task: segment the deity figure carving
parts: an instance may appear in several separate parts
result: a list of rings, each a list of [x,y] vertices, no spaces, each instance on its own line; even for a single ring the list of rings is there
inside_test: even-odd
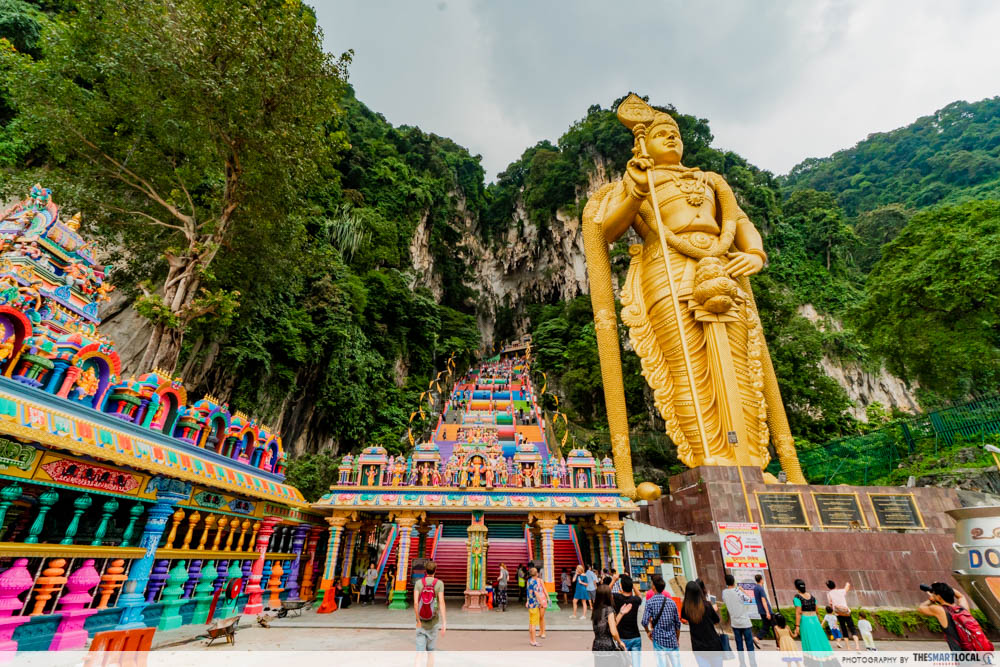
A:
[[[635,134],[633,155],[622,178],[599,189],[590,198],[583,214],[583,229],[602,372],[619,487],[628,495],[634,494],[608,246],[633,229],[643,243],[630,246],[631,263],[621,292],[622,318],[662,419],[683,463],[691,467],[703,465],[737,465],[764,468],[770,460],[768,445],[772,439],[790,482],[805,483],[795,453],[748,278],[762,269],[767,259],[761,237],[721,175],[682,165],[683,144],[678,124],[670,114],[656,110],[632,94],[618,107],[618,119]]]

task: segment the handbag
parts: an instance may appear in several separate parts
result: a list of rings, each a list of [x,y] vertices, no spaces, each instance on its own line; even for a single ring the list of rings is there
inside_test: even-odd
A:
[[[733,653],[730,641],[729,635],[725,633],[720,633],[720,639],[724,655],[724,659],[729,659],[733,657]]]

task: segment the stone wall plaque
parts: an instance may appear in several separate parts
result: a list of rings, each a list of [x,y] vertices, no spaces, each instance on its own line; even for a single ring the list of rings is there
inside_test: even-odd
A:
[[[925,529],[926,527],[918,508],[913,494],[883,494],[869,493],[868,497],[873,509],[880,530]]]
[[[822,527],[867,528],[868,524],[862,511],[857,494],[853,493],[834,493],[812,492],[814,502]]]
[[[811,528],[805,510],[800,493],[760,492],[755,492],[762,522],[765,527],[782,527]]]

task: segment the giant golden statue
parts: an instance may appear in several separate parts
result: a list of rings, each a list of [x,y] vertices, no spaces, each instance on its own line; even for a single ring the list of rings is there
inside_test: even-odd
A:
[[[766,466],[770,459],[768,444],[772,439],[789,482],[804,484],[748,278],[762,269],[767,259],[760,234],[741,209],[729,185],[720,175],[682,166],[683,144],[678,126],[670,115],[656,110],[632,94],[619,105],[618,117],[635,135],[634,153],[621,180],[604,186],[590,198],[583,214],[583,229],[608,416],[619,483],[625,493],[634,495],[618,336],[608,247],[632,227],[644,242],[630,247],[631,263],[621,294],[622,316],[660,415],[683,463],[691,467],[706,465]]]

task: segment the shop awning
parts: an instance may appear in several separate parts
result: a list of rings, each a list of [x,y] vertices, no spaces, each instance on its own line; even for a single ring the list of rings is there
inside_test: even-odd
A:
[[[689,536],[684,535],[627,518],[624,521],[624,533],[626,541],[632,543],[672,543],[685,542],[689,540]]]

